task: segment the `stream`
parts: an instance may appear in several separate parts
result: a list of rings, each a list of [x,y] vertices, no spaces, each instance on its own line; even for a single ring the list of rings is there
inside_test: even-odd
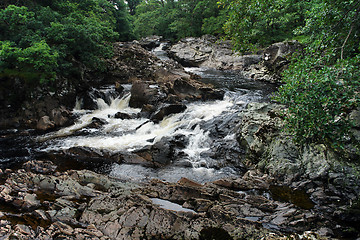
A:
[[[139,115],[141,109],[129,108],[130,91],[131,85],[124,85],[124,90],[122,94],[117,96],[114,86],[107,86],[99,90],[105,98],[94,99],[98,106],[96,110],[84,110],[81,106],[81,99],[78,99],[73,112],[78,118],[74,125],[37,137],[36,141],[40,144],[35,150],[40,153],[60,154],[73,149],[85,149],[108,155],[128,155],[138,151],[150,149],[155,145],[161,158],[171,157],[169,164],[160,168],[147,167],[142,164],[131,164],[107,163],[96,166],[97,171],[105,172],[111,176],[124,180],[141,181],[155,178],[170,182],[177,182],[182,176],[201,183],[212,181],[217,179],[239,175],[242,171],[241,156],[243,152],[235,138],[235,129],[238,119],[237,114],[250,102],[258,102],[269,101],[269,96],[274,90],[274,86],[266,83],[250,81],[233,72],[225,72],[195,68],[188,68],[187,71],[200,75],[204,82],[211,83],[227,91],[224,100],[188,103],[186,111],[176,114],[171,114],[158,123],[152,121]],[[123,113],[133,117],[129,119],[119,119],[114,117],[118,113]],[[93,127],[91,123],[95,119],[100,119],[103,124],[99,127]]]
[[[210,83],[226,92],[223,100],[186,103],[187,108],[183,113],[171,114],[158,123],[153,122],[139,114],[141,109],[129,107],[131,85],[123,85],[124,91],[120,94],[115,90],[115,86],[105,86],[100,89],[93,89],[88,94],[96,104],[97,108],[93,110],[83,109],[82,104],[83,99],[78,98],[73,110],[73,115],[77,117],[74,125],[39,136],[30,131],[9,130],[1,132],[0,144],[1,148],[0,161],[0,168],[12,167],[29,160],[51,160],[63,166],[63,170],[84,168],[107,174],[123,180],[142,181],[155,178],[170,182],[175,182],[184,177],[203,183],[226,177],[237,176],[244,170],[241,160],[244,153],[235,139],[235,128],[239,120],[238,114],[249,102],[265,102],[270,101],[270,94],[276,90],[276,85],[247,79],[237,72],[197,68],[185,68],[186,71],[199,75],[204,83]],[[103,155],[110,156],[130,156],[140,151],[154,150],[158,152],[159,161],[165,161],[162,167],[150,167],[143,164],[121,163],[115,160],[105,161],[101,159]],[[77,151],[84,151],[98,157],[87,159],[68,154]],[[161,46],[153,51],[163,60],[167,60]],[[128,119],[115,118],[120,113],[132,116]],[[100,125],[93,125],[95,119],[100,121]],[[101,93],[101,98],[95,91]],[[159,87],[153,84],[153,88]]]

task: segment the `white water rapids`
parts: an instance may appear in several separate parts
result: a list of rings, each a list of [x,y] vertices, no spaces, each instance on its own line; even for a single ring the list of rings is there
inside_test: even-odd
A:
[[[137,117],[130,119],[118,119],[113,116],[119,112],[135,116],[142,110],[129,107],[130,92],[121,97],[111,98],[107,103],[101,98],[96,99],[98,108],[92,111],[81,109],[81,101],[77,102],[73,112],[78,118],[75,124],[55,132],[44,135],[37,139],[42,143],[40,150],[44,152],[58,152],[76,147],[84,147],[97,150],[102,150],[112,153],[132,152],[178,136],[182,137],[185,147],[179,149],[178,159],[171,159],[173,164],[163,168],[155,169],[138,165],[120,164],[113,164],[110,171],[110,175],[118,178],[137,181],[152,178],[156,178],[172,182],[177,181],[183,176],[199,182],[205,182],[237,174],[236,170],[230,167],[214,167],[217,160],[208,156],[214,148],[214,142],[225,144],[229,142],[236,142],[234,132],[229,131],[216,140],[210,133],[218,126],[213,121],[235,114],[239,111],[250,101],[257,101],[265,96],[260,90],[246,90],[235,92],[227,92],[223,100],[203,102],[196,102],[187,104],[187,108],[184,112],[167,116],[160,123],[155,123],[147,118]],[[102,123],[101,127],[90,127],[94,118],[101,119]],[[113,91],[113,86],[101,90],[106,93]]]

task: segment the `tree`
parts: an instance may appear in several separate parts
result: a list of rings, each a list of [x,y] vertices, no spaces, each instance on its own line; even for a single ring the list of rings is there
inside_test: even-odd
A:
[[[9,0],[0,13],[0,24],[1,62],[0,67],[1,78],[20,78],[26,84],[34,85],[53,80],[60,75],[72,78],[77,78],[82,70],[78,66],[85,66],[89,68],[101,70],[103,65],[103,59],[110,56],[112,52],[111,42],[118,40],[128,40],[131,36],[129,18],[125,3],[119,0],[89,0],[77,1],[73,0],[63,1],[58,0],[52,1],[45,0],[23,1]],[[10,5],[14,2],[18,5]]]
[[[224,13],[225,9],[219,8],[217,4],[217,0],[180,0],[176,1],[172,0],[168,1],[160,0],[150,0],[141,2],[136,9],[135,20],[134,24],[136,33],[138,37],[143,37],[154,34],[163,36],[166,38],[174,40],[189,36],[200,36],[204,34],[214,34],[219,35],[223,34],[221,25],[224,21]],[[211,25],[217,21],[215,27]]]
[[[360,2],[356,1],[319,0],[313,2],[305,18],[305,25],[297,30],[300,34],[306,35],[308,40],[306,55],[295,59],[284,75],[284,80],[286,84],[281,87],[276,99],[290,107],[286,116],[288,130],[295,135],[296,140],[301,143],[310,142],[324,143],[336,149],[342,149],[352,138],[359,147],[359,142],[352,135],[350,131],[352,124],[349,118],[349,112],[355,108],[359,107],[360,67],[360,18],[359,14]]]
[[[288,39],[292,39],[294,36],[294,30],[299,27],[304,25],[304,14],[307,10],[309,6],[309,1],[293,0],[221,0],[219,4],[228,10],[228,18],[225,24],[224,29],[226,34],[233,42],[236,49],[242,51],[253,50],[257,48],[266,46],[272,43]]]
[[[127,0],[128,5],[130,12],[131,15],[135,15],[136,11],[136,7],[140,4],[141,0]]]

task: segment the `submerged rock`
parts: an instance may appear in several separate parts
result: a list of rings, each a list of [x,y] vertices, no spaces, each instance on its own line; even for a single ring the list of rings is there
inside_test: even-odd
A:
[[[181,113],[182,112],[186,110],[186,105],[180,104],[172,104],[161,107],[151,118],[151,120],[158,122],[162,120],[167,116],[171,114]]]
[[[114,117],[115,118],[124,120],[125,119],[132,119],[136,117],[129,114],[123,112],[119,112],[115,114]]]

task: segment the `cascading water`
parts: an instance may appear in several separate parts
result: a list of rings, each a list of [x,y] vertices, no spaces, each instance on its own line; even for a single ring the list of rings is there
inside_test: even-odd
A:
[[[127,90],[123,96],[114,97],[114,88],[110,87],[102,90],[105,97],[93,99],[97,104],[97,110],[81,110],[80,98],[74,109],[74,114],[78,116],[78,120],[74,125],[37,138],[42,144],[40,150],[44,152],[53,151],[57,152],[74,148],[86,148],[108,152],[112,154],[127,152],[131,153],[162,142],[168,142],[176,138],[181,138],[183,143],[181,147],[172,146],[178,154],[173,155],[172,164],[162,168],[154,169],[138,165],[120,164],[113,164],[110,168],[110,175],[123,179],[130,179],[139,181],[150,178],[157,178],[169,181],[177,181],[183,176],[201,182],[205,182],[237,174],[236,166],[229,166],[216,157],[216,150],[231,142],[236,145],[233,122],[238,113],[250,101],[266,101],[269,93],[259,89],[269,89],[269,85],[264,88],[264,83],[256,89],[241,88],[241,84],[234,80],[234,75],[229,75],[238,85],[236,91],[227,91],[223,100],[190,103],[184,112],[167,116],[161,122],[156,123],[140,116],[140,109],[129,107],[130,94]],[[200,69],[187,69],[203,76],[205,81],[219,78],[215,73]],[[118,119],[114,116],[119,112],[134,116],[129,119]],[[101,127],[92,127],[93,119],[101,119]],[[223,84],[229,81],[222,73],[221,78],[226,79]],[[249,83],[242,79],[245,85]],[[125,88],[129,90],[129,85]]]

